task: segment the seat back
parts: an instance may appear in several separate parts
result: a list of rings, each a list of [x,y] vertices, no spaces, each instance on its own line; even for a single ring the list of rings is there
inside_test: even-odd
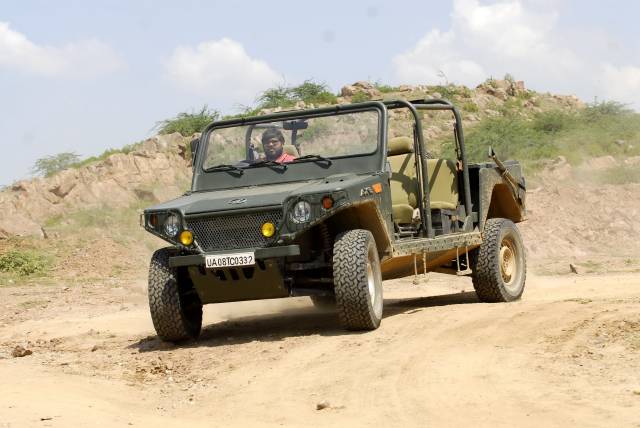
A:
[[[413,140],[408,137],[397,137],[389,140],[388,159],[391,169],[392,174],[390,180],[390,186],[394,221],[399,224],[406,224],[412,222],[413,210],[417,207],[418,201],[417,193],[418,185],[416,177],[415,164],[413,150]]]
[[[291,144],[287,144],[283,146],[283,148],[284,152],[292,156],[296,157],[300,156],[299,155],[297,148],[293,145]]]
[[[459,199],[457,173],[455,162],[447,159],[430,159],[426,161],[429,178],[428,182],[430,191],[430,203],[431,209],[443,209],[454,210],[457,208]]]
[[[411,223],[414,209],[418,207],[418,183],[416,175],[413,148],[413,140],[408,137],[397,137],[389,140],[388,158],[392,173],[390,182],[392,205],[394,221],[399,224]],[[457,172],[455,162],[447,159],[428,159],[427,164],[430,201],[431,209],[438,209],[457,210],[459,198]]]

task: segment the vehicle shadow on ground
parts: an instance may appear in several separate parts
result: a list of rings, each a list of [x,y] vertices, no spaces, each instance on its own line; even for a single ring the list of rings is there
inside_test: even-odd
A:
[[[360,335],[369,332],[357,332],[344,330],[339,323],[337,314],[335,310],[323,310],[310,307],[285,309],[275,313],[245,316],[238,317],[204,326],[198,340],[172,344],[163,342],[156,336],[150,336],[130,345],[129,348],[136,349],[140,352],[149,352],[185,348],[214,347],[226,345],[243,344],[255,341],[264,342],[280,341],[287,338],[316,335],[325,336]],[[410,314],[426,308],[453,305],[474,303],[478,302],[475,292],[464,292],[452,294],[404,299],[386,299],[383,319],[403,314]]]

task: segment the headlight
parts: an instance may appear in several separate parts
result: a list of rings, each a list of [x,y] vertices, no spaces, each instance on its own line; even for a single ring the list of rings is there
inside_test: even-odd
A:
[[[164,222],[164,231],[167,236],[171,238],[175,238],[181,228],[180,219],[176,214],[169,214]]]
[[[291,220],[295,223],[304,223],[309,221],[311,216],[311,207],[309,203],[305,201],[299,201],[294,207],[290,215]]]

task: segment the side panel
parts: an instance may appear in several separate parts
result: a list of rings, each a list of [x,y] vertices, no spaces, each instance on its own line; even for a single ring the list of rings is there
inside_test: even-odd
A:
[[[420,254],[415,255],[415,266],[414,263],[414,256],[410,255],[392,258],[385,261],[381,264],[381,268],[383,280],[395,279],[410,276],[416,272],[419,274],[429,272],[455,259],[456,255],[456,249],[449,249],[430,253],[423,258]],[[478,246],[471,246],[466,248],[462,248],[458,250],[458,255],[463,256],[467,250],[472,250]]]

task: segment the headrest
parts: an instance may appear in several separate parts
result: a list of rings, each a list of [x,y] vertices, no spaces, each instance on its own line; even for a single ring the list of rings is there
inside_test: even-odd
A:
[[[409,137],[403,136],[398,137],[394,137],[388,141],[388,156],[402,155],[414,152],[414,148],[413,139]]]
[[[296,156],[295,157],[299,156],[299,154],[295,146],[291,144],[289,144],[283,146],[284,152],[292,156]]]

